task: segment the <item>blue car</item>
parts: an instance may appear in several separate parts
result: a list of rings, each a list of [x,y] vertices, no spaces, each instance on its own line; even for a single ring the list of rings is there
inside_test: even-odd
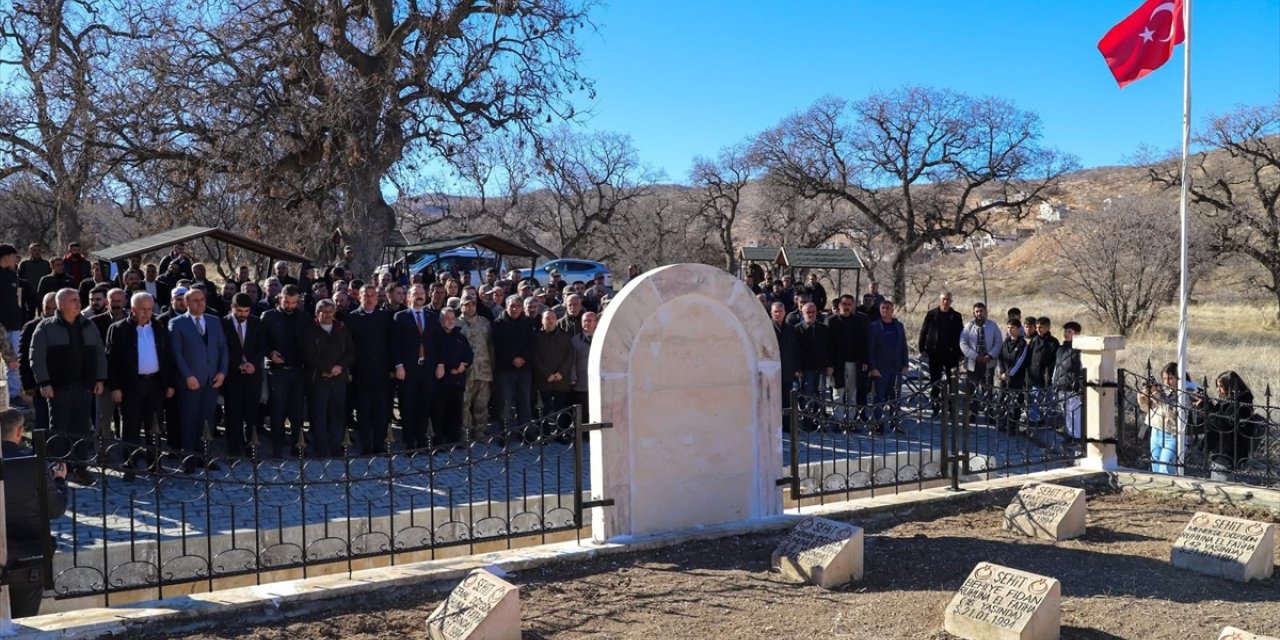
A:
[[[572,258],[562,258],[549,261],[538,266],[532,270],[532,276],[540,283],[544,285],[550,281],[550,272],[558,271],[563,281],[570,283],[580,280],[589,284],[597,274],[603,274],[605,287],[612,288],[611,275],[607,267],[601,262]],[[529,277],[530,269],[520,270],[521,277]]]

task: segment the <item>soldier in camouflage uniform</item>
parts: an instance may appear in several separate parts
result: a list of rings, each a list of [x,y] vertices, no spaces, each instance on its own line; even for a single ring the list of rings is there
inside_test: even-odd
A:
[[[489,320],[477,314],[477,299],[472,293],[466,293],[461,300],[461,316],[458,323],[459,329],[467,339],[473,352],[473,361],[469,369],[463,396],[463,425],[467,435],[474,440],[483,440],[486,436],[487,427],[489,420],[489,409],[491,390],[493,379],[493,350],[491,325]]]

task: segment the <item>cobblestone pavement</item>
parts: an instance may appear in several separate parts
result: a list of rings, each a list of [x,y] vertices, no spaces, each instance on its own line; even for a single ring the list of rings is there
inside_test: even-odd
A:
[[[428,455],[423,453],[325,460],[285,460],[263,461],[220,459],[216,470],[181,473],[178,460],[167,461],[163,473],[138,473],[136,479],[126,483],[119,467],[90,467],[98,481],[94,487],[71,487],[67,515],[52,522],[58,550],[99,546],[104,542],[142,541],[285,528],[301,525],[376,517],[438,507],[477,505],[475,512],[483,514],[486,508],[505,510],[509,500],[518,504],[547,495],[547,508],[572,507],[575,455],[573,446],[550,440],[529,445],[517,442],[506,447],[481,445]],[[583,487],[587,488],[590,461],[584,458],[582,471]]]

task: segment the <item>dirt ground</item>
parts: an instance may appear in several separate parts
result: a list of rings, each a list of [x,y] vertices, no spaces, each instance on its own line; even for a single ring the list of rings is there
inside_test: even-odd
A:
[[[1196,508],[1191,504],[1133,494],[1090,496],[1087,534],[1082,539],[1055,544],[1025,538],[1000,530],[1001,504],[989,504],[963,512],[953,507],[933,514],[921,511],[854,523],[865,527],[866,579],[837,592],[786,583],[769,571],[770,554],[783,534],[742,536],[525,572],[507,578],[519,586],[525,639],[632,638],[740,638],[943,639],[952,637],[940,630],[945,606],[974,565],[984,560],[1058,578],[1062,584],[1062,638],[1067,639],[1209,639],[1227,624],[1270,635],[1280,634],[1280,572],[1269,581],[1241,584],[1175,569],[1168,562],[1171,543]],[[424,620],[444,595],[423,589],[395,594],[381,601],[335,605],[332,616],[313,615],[293,622],[242,628],[227,625],[214,631],[170,637],[261,640],[424,638]],[[1201,507],[1222,514],[1274,521],[1273,514],[1229,508]]]

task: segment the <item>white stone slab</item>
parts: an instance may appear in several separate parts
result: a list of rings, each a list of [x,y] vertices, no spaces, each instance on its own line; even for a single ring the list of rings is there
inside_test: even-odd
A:
[[[949,604],[944,615],[944,631],[967,640],[1057,640],[1060,636],[1060,607],[1061,589],[1059,580],[989,563],[979,563],[969,575]]]
[[[1171,552],[1171,564],[1176,567],[1236,581],[1263,580],[1271,577],[1274,569],[1275,545],[1275,524],[1200,512],[1196,512],[1174,543]]]
[[[1218,640],[1280,640],[1280,639],[1270,636],[1264,636],[1256,634],[1231,626],[1227,626],[1219,633]]]
[[[767,315],[746,285],[721,269],[707,265],[681,264],[654,269],[629,282],[611,303],[598,328],[588,360],[590,419],[613,425],[590,438],[592,495],[614,500],[612,507],[592,510],[593,538],[600,542],[773,516],[782,513],[781,494],[776,485],[777,463],[781,456],[781,385],[777,343]]]
[[[808,582],[828,589],[862,579],[863,573],[863,530],[859,527],[846,523],[815,517],[809,517],[802,520],[791,531],[773,553],[771,565],[783,574],[784,578],[798,582]]]
[[[469,574],[432,613],[427,620],[427,637],[431,640],[519,640],[521,636],[521,621],[518,588],[483,569],[476,569]]]
[[[1032,537],[1058,541],[1079,537],[1085,533],[1087,507],[1084,489],[1048,484],[1029,483],[1022,488],[1007,507],[1004,514],[1003,528]]]

